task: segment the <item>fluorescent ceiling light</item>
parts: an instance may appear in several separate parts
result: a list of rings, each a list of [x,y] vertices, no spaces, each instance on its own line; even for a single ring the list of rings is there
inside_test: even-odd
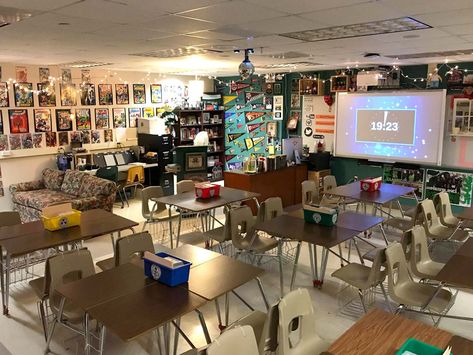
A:
[[[72,62],[59,64],[59,66],[65,67],[78,68],[89,68],[102,66],[111,65],[112,63],[101,62],[81,61],[74,61],[76,62]]]
[[[173,72],[178,72],[190,74],[202,74],[213,73],[223,69],[236,68],[239,64],[235,62],[216,60],[208,59],[202,56],[193,55],[188,57],[176,59],[172,59],[156,63],[160,70],[163,70]]]
[[[280,34],[280,36],[309,42],[313,42],[356,37],[375,35],[389,33],[403,32],[424,29],[428,29],[433,27],[416,20],[410,17],[399,18],[377,21],[355,24],[331,27],[309,30]]]
[[[196,47],[188,46],[190,47],[184,47],[171,49],[150,51],[148,52],[129,54],[135,56],[143,57],[162,58],[176,58],[180,57],[197,55],[209,53],[222,53],[222,50],[200,48]]]
[[[455,56],[464,56],[468,55],[469,56],[473,54],[473,49],[463,49],[461,50],[440,51],[436,52],[429,52],[419,53],[407,54],[385,55],[385,57],[397,59],[401,60],[406,59],[428,58],[435,57],[441,57],[443,58]]]

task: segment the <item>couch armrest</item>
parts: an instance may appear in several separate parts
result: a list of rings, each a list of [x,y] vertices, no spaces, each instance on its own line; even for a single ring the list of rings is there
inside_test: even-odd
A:
[[[12,193],[26,191],[45,189],[45,186],[43,181],[42,180],[38,180],[36,181],[26,182],[15,184],[10,185],[8,190]]]
[[[81,211],[85,211],[90,209],[101,208],[102,204],[102,199],[98,197],[94,196],[90,197],[78,198],[70,201],[72,204],[72,208]]]

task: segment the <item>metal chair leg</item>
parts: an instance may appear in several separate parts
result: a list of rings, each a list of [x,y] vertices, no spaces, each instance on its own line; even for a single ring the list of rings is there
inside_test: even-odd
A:
[[[358,288],[358,292],[360,299],[362,305],[365,313],[367,313],[367,308],[365,304],[364,299],[363,291],[359,289]]]
[[[46,343],[48,339],[48,328],[46,316],[45,312],[45,308],[44,301],[42,300],[37,303],[40,316],[40,318],[42,325],[45,339]]]
[[[61,321],[65,302],[64,296],[61,300],[61,301],[58,313],[54,318],[53,323],[51,326],[47,339],[47,341],[45,353],[49,353],[50,351],[50,345],[55,329],[57,323]]]

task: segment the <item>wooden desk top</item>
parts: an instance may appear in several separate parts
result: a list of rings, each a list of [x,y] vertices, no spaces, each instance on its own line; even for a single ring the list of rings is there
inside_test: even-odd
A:
[[[377,191],[371,192],[363,191],[359,191],[351,196],[351,198],[364,202],[368,203],[383,204],[387,203],[391,201],[399,199],[404,194],[399,194],[388,192],[382,189]]]
[[[328,248],[333,247],[356,236],[359,232],[359,231],[341,227],[337,225],[333,227],[329,227],[310,223],[306,223],[303,219],[289,215],[282,215],[280,216],[268,221],[258,223],[255,225],[255,229],[263,231],[273,236],[302,241]]]
[[[224,206],[231,203],[238,202],[251,199],[260,195],[259,193],[252,192],[226,187],[220,187],[220,195],[218,198],[204,199],[196,199],[194,192],[189,192],[181,194],[160,197],[152,200],[174,206],[188,211],[199,212],[213,209]]]
[[[254,279],[264,273],[263,269],[247,264],[226,256],[220,255],[220,256],[191,269],[190,273],[189,282],[187,286],[189,291],[202,297],[208,300],[212,300]]]
[[[330,346],[328,352],[334,355],[357,355],[361,354],[380,355],[393,355],[403,344],[407,339],[411,337],[438,347],[444,349],[448,346],[450,341],[453,347],[452,354],[471,354],[473,347],[473,342],[457,336],[454,337],[448,332],[414,320],[407,319],[400,315],[395,315],[383,311],[379,309],[375,309],[360,319]]]
[[[192,293],[181,287],[169,287],[154,281],[150,286],[135,291],[88,309],[88,313],[95,319],[106,326],[107,329],[117,335],[124,341],[131,341],[147,332],[151,331],[168,322],[186,314],[204,305],[206,300]]]
[[[347,198],[351,198],[365,202],[372,203],[383,204],[395,200],[404,195],[414,192],[416,189],[412,187],[393,184],[382,184],[380,190],[373,192],[360,191],[360,182],[357,181],[349,184],[338,186],[332,190],[329,191],[328,194]]]
[[[472,258],[473,260],[473,238],[468,238],[463,244],[457,251],[455,254],[456,255],[460,255]]]
[[[86,311],[93,307],[105,302],[115,299],[149,286],[157,282],[148,278],[144,274],[143,268],[130,262],[99,273],[89,277],[60,286],[57,290],[58,293],[65,297],[75,305]]]
[[[436,280],[445,282],[452,285],[473,289],[473,273],[471,272],[471,268],[473,264],[473,257],[455,254],[450,258],[442,269],[434,278]]]
[[[156,252],[165,252],[171,255],[176,257],[181,258],[192,263],[192,268],[193,268],[209,261],[221,256],[222,254],[216,252],[192,245],[188,244],[183,244],[176,248],[173,249],[160,245],[156,247]]]
[[[472,207],[466,208],[465,207],[461,213],[456,216],[459,218],[465,220],[473,221],[473,205]]]
[[[139,224],[136,222],[100,209],[94,209],[82,213],[80,226],[65,229],[52,232],[45,230],[41,221],[0,228],[0,246],[5,249],[11,255],[15,256],[22,255],[36,251],[53,247],[76,241],[89,239],[95,237],[131,228]]]

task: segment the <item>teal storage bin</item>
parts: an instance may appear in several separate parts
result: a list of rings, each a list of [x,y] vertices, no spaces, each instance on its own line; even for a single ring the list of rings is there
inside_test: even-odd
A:
[[[425,343],[413,338],[409,338],[396,353],[395,355],[402,355],[408,351],[414,354],[419,355],[443,355],[444,350],[438,348],[429,344]]]
[[[327,213],[319,212],[304,208],[304,218],[305,222],[310,223],[320,224],[326,226],[333,226],[337,222],[338,216],[338,212],[332,213]]]

